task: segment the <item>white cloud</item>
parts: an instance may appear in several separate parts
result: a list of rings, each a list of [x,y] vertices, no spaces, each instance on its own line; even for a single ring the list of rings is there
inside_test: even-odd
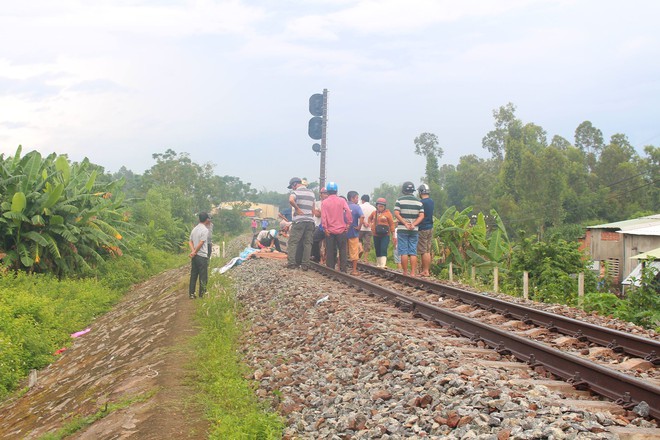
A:
[[[443,0],[358,0],[347,5],[344,9],[321,15],[309,15],[292,20],[288,27],[289,34],[301,38],[309,39],[336,40],[338,32],[351,31],[360,34],[380,34],[387,35],[406,34],[412,32],[423,32],[429,27],[444,23],[456,22],[466,18],[487,16],[492,17],[514,9],[524,7],[532,3],[539,4],[539,0],[503,0],[493,1],[489,0],[467,1]]]

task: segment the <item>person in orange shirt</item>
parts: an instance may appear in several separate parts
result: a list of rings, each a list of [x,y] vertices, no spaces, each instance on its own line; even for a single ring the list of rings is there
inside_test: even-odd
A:
[[[373,236],[374,246],[376,254],[376,267],[385,268],[387,264],[387,255],[390,239],[390,235],[392,234],[394,246],[396,246],[396,238],[394,235],[395,227],[393,217],[391,213],[386,207],[387,203],[386,199],[382,198],[378,198],[376,202],[376,211],[372,212],[368,220]]]

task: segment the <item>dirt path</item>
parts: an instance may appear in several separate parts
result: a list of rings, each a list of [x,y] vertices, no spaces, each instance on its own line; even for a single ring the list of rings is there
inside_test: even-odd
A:
[[[188,299],[187,292],[188,267],[182,267],[162,274],[134,287],[114,309],[91,324],[91,331],[78,339],[54,364],[39,372],[36,384],[24,395],[0,404],[0,437],[4,439],[36,439],[46,433],[57,431],[77,418],[89,416],[105,410],[104,417],[67,438],[80,439],[197,439],[206,437],[207,424],[193,400],[194,376],[188,365],[191,354],[190,338],[197,332],[193,322],[195,302]]]

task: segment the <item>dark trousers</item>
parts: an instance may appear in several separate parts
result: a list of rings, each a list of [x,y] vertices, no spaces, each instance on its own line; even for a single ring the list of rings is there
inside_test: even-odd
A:
[[[313,241],[311,253],[311,259],[316,262],[320,262],[321,258],[321,243],[325,238],[325,233],[318,227],[316,227],[313,236]]]
[[[373,238],[376,255],[378,257],[387,257],[387,253],[390,240],[390,236],[388,235],[380,236],[374,235]]]
[[[209,258],[196,255],[191,259],[191,270],[189,286],[189,295],[194,297],[197,280],[199,280],[199,297],[206,293],[206,287],[208,279],[208,270]]]
[[[332,269],[336,269],[336,264],[337,252],[339,252],[339,264],[341,272],[347,272],[347,234],[345,232],[340,234],[331,234],[326,237],[326,265]]]
[[[288,264],[292,266],[297,265],[308,266],[310,258],[313,239],[314,225],[313,221],[301,221],[292,224],[287,245],[288,260]]]

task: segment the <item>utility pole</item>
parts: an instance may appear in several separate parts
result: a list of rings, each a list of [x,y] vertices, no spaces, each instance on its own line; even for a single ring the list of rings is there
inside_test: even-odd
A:
[[[326,175],[326,170],[327,132],[327,120],[328,102],[327,97],[328,93],[327,89],[323,89],[323,113],[322,136],[321,142],[320,163],[320,177],[319,182],[321,188],[325,187]]]
[[[328,92],[325,88],[322,94],[315,94],[310,97],[309,102],[309,110],[313,117],[309,120],[308,133],[311,138],[315,140],[321,140],[321,144],[316,143],[312,145],[312,150],[321,155],[320,162],[320,171],[319,184],[321,188],[325,186],[326,175],[327,127],[327,114],[328,110],[327,99]]]

